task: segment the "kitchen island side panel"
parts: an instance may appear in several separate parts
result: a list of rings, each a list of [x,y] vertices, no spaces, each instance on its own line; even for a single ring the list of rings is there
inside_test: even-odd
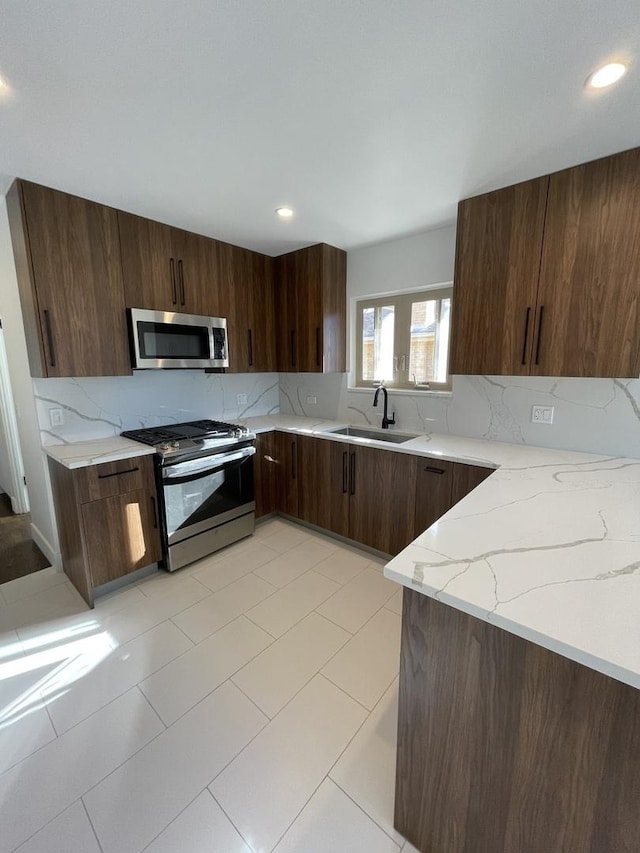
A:
[[[412,590],[404,588],[395,813],[395,828],[423,853],[625,853],[640,849],[640,691]]]

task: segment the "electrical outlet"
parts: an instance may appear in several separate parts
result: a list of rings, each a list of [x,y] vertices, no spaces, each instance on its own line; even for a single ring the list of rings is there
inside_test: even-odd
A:
[[[248,401],[247,395],[245,394],[237,394],[237,405],[246,405]]]
[[[52,427],[62,426],[64,423],[64,412],[62,408],[49,408],[49,415],[50,423]]]
[[[531,422],[549,425],[553,423],[554,415],[554,407],[550,406],[540,406],[534,405],[532,408]]]
[[[306,403],[312,405],[316,405],[317,403],[317,397],[313,395],[308,395],[306,398]]]

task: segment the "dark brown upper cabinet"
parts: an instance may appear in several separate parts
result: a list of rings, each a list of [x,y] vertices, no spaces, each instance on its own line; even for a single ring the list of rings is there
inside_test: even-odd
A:
[[[539,375],[610,377],[637,377],[640,373],[640,148],[629,151],[551,175],[538,298],[536,346],[532,362],[532,373]]]
[[[232,297],[228,315],[230,364],[230,372],[268,372],[276,370],[275,312],[274,298],[274,258],[234,246],[226,246],[223,255],[226,259],[226,267],[223,271],[222,280],[227,282],[228,291]]]
[[[342,372],[346,371],[346,252],[325,244],[319,244],[276,258],[275,270],[276,282],[277,347],[278,369],[284,372],[316,372],[321,373]]]
[[[61,192],[19,180],[13,184],[7,198],[10,226],[26,335],[31,375],[37,377],[74,377],[131,374],[127,334],[117,217],[114,209]]]
[[[216,308],[218,264],[216,249],[217,241],[120,211],[118,215],[126,307],[211,316]]]
[[[519,375],[529,373],[548,184],[548,177],[523,183],[460,202],[458,212],[453,310],[453,329],[450,374]]]
[[[451,374],[535,375],[590,377],[638,377],[640,370],[640,149],[634,149],[462,202],[459,206],[454,296]]]

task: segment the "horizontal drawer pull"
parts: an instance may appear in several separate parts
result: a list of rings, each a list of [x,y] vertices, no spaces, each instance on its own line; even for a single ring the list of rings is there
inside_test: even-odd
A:
[[[445,469],[430,466],[426,466],[424,469],[425,472],[427,472],[435,474],[442,475],[446,473]]]
[[[128,469],[107,474],[98,474],[98,479],[104,479],[122,475],[139,471],[139,467],[134,467]]]

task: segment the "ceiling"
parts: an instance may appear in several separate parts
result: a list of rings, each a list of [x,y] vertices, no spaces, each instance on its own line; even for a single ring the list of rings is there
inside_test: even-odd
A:
[[[0,74],[8,84],[0,98],[0,174],[30,179],[182,227],[273,254],[321,240],[348,249],[450,223],[460,198],[640,144],[640,9],[636,0],[297,0],[0,0]],[[599,64],[619,56],[631,62],[631,72],[610,90],[588,94],[582,83]],[[279,221],[273,209],[285,203],[296,208],[293,220]]]

